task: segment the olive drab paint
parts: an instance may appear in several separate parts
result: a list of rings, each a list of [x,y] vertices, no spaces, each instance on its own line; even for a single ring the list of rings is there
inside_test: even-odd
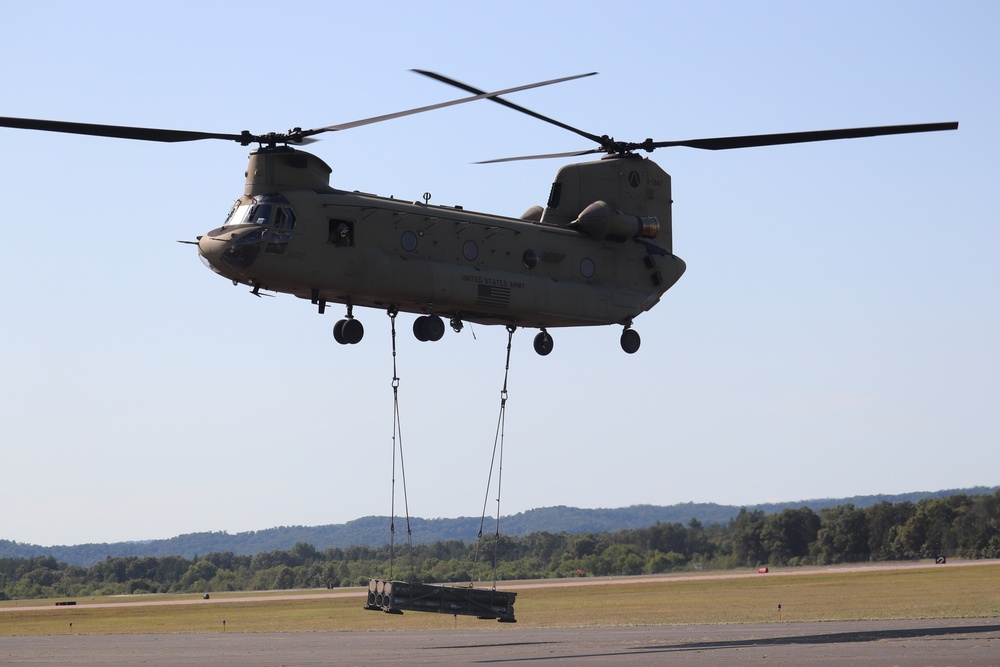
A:
[[[539,219],[514,218],[340,190],[329,185],[331,170],[319,157],[288,147],[263,147],[251,153],[244,192],[226,223],[199,238],[199,251],[214,270],[234,282],[269,291],[288,293],[324,306],[333,303],[447,317],[452,320],[540,328],[631,323],[632,319],[654,306],[685,271],[685,263],[671,252],[670,177],[652,161],[634,156],[610,156],[598,161],[564,167],[557,175],[554,190],[560,190],[558,202],[550,202]]]

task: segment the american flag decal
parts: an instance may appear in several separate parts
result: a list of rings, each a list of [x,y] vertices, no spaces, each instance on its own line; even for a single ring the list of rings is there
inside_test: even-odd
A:
[[[507,307],[510,302],[510,288],[484,284],[480,284],[478,287],[477,305],[500,307]]]

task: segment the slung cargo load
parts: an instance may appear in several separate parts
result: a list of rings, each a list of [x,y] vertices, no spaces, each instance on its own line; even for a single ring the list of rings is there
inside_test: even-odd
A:
[[[496,619],[500,622],[511,623],[516,622],[513,609],[516,593],[499,591],[491,589],[481,589],[370,579],[366,609],[400,614],[406,611],[420,611],[475,616],[480,619]]]

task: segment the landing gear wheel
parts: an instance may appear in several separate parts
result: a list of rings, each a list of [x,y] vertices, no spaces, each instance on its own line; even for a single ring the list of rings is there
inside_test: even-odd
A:
[[[362,340],[364,333],[364,328],[360,321],[353,319],[347,319],[345,322],[342,333],[344,338],[348,344],[356,344]]]
[[[421,342],[425,342],[429,340],[426,321],[424,317],[420,316],[414,320],[412,330],[416,339]]]
[[[641,343],[641,339],[639,335],[635,330],[628,328],[623,331],[620,340],[621,347],[627,354],[634,354],[639,348]]]
[[[533,341],[534,350],[541,356],[546,356],[551,352],[554,346],[554,342],[552,336],[547,331],[543,330],[536,335]]]
[[[445,326],[443,320],[437,315],[419,316],[414,322],[413,327],[414,336],[421,342],[432,341],[438,341],[443,337],[445,330]]]
[[[336,341],[341,344],[356,344],[363,338],[364,332],[364,328],[360,321],[352,318],[339,320],[334,326],[333,331],[333,335]]]
[[[441,317],[434,315],[426,316],[426,323],[425,328],[427,332],[429,341],[437,341],[441,339],[445,332],[445,325]]]

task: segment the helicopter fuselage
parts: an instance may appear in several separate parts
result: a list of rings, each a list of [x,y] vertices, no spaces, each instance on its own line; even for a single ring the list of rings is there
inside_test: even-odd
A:
[[[453,324],[461,321],[537,328],[617,324],[630,325],[633,318],[653,307],[685,271],[685,263],[670,252],[669,229],[661,230],[656,216],[624,214],[605,192],[586,195],[594,205],[572,204],[573,212],[557,214],[559,206],[535,207],[518,219],[361,193],[333,189],[325,183],[330,168],[309,153],[283,148],[253,152],[245,190],[224,224],[199,238],[199,253],[214,271],[234,281],[264,290],[292,294],[318,304],[321,312],[328,302],[450,317]],[[636,158],[627,160],[639,166],[653,163]],[[631,181],[647,177],[632,169]]]

